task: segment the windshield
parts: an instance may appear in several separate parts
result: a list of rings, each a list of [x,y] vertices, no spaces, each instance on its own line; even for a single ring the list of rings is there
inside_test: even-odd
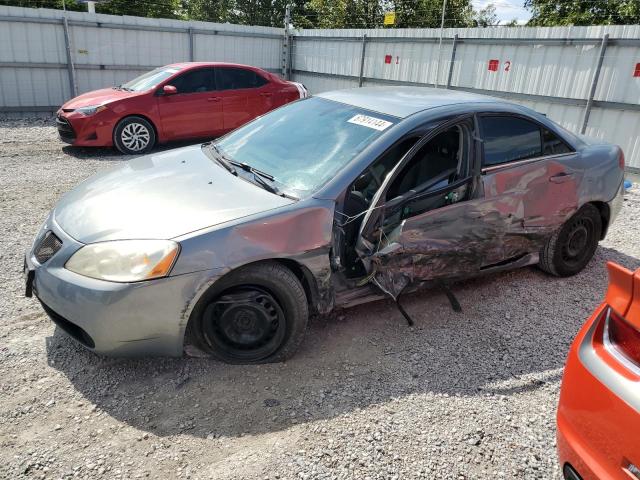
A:
[[[149,90],[179,71],[181,70],[176,67],[161,67],[144,74],[128,82],[121,85],[120,87],[126,90],[135,91],[142,91]]]
[[[246,164],[269,174],[287,190],[303,193],[315,191],[346,165],[375,138],[392,125],[396,118],[325,99],[315,97],[293,103],[272,112],[227,135],[215,145],[229,159]]]

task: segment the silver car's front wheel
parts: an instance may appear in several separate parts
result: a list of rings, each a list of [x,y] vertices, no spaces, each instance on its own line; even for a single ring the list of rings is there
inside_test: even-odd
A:
[[[145,153],[152,148],[156,140],[154,128],[147,120],[141,117],[134,116],[125,118],[119,122],[114,132],[114,143],[121,152],[127,154],[136,154]]]
[[[279,362],[290,358],[301,343],[305,333],[308,319],[308,302],[304,288],[297,276],[285,266],[274,261],[245,266],[231,272],[217,282],[201,297],[191,315],[188,328],[188,340],[194,342],[196,346],[225,362],[239,364]]]

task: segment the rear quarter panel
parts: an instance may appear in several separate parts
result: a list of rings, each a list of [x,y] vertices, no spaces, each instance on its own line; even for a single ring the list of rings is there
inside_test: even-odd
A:
[[[624,172],[619,166],[620,147],[610,144],[585,143],[575,160],[575,168],[583,171],[583,179],[579,187],[579,193],[580,205],[594,201],[611,202],[618,192],[624,176]]]
[[[278,106],[281,106],[294,101],[300,99],[300,93],[296,86],[292,84],[283,82],[276,85],[277,91],[276,97]]]

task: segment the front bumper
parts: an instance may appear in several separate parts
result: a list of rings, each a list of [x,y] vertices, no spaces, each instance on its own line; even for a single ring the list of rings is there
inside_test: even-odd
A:
[[[605,307],[604,305],[597,310],[578,335],[570,351],[565,368],[557,417],[557,444],[559,460],[562,469],[568,464],[577,472],[582,480],[595,480],[602,479],[623,480],[640,479],[640,470],[635,473],[640,463],[640,443],[637,438],[640,427],[640,413],[613,390],[618,390],[622,380],[593,349],[593,340],[599,324],[600,315]],[[640,400],[640,383],[637,384],[635,393]]]
[[[67,235],[50,218],[44,228],[51,230],[62,240],[63,246],[45,265],[39,265],[30,252],[26,256],[26,268],[34,270],[33,293],[39,299],[48,315],[60,328],[85,347],[99,354],[118,356],[151,355],[182,356],[184,334],[191,309],[205,288],[217,278],[218,271],[209,270],[135,283],[116,283],[93,279],[76,274],[64,268],[65,261],[83,245]]]
[[[63,142],[77,146],[99,146],[108,147],[113,146],[113,140],[112,138],[114,125],[117,121],[117,117],[108,109],[90,116],[87,116],[75,111],[67,112],[59,110],[56,116],[56,124],[59,136]]]

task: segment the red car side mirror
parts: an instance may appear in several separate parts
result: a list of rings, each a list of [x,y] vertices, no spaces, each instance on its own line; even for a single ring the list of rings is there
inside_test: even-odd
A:
[[[171,85],[164,85],[162,90],[164,95],[173,95],[177,93],[177,89],[175,86]]]

